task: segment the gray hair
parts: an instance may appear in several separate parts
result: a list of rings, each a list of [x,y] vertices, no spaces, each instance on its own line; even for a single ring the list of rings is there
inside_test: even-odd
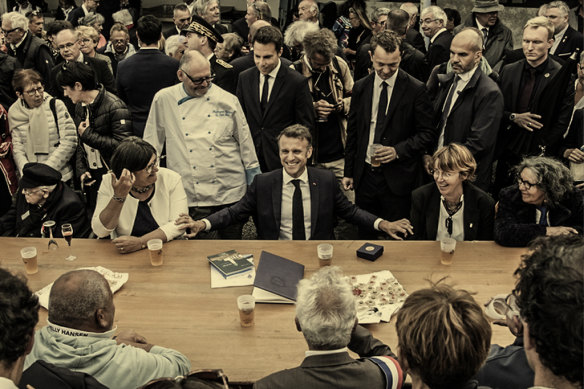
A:
[[[75,270],[62,275],[56,280],[51,289],[49,300],[48,319],[51,323],[71,328],[77,328],[95,320],[95,314],[98,309],[102,309],[108,306],[112,298],[112,292],[107,282],[103,276],[97,272],[92,270]]]
[[[400,7],[400,9],[406,11],[410,17],[411,17],[418,14],[418,7],[414,4],[410,2],[409,2],[402,4]]]
[[[513,170],[518,175],[526,168],[530,169],[537,177],[537,185],[545,194],[545,199],[551,206],[557,206],[568,194],[572,193],[574,189],[572,176],[569,169],[562,163],[554,158],[538,156],[524,158]]]
[[[180,43],[179,38],[180,40],[180,35],[171,35],[170,37],[165,40],[165,51],[166,55],[171,56],[173,55],[178,48],[178,47]]]
[[[315,54],[322,55],[326,60],[330,61],[335,55],[337,47],[337,42],[333,32],[330,30],[325,28],[318,30],[318,27],[316,31],[310,31],[305,33],[303,41],[303,47],[306,55],[310,58]]]
[[[263,20],[270,21],[272,16],[271,8],[270,8],[269,4],[264,1],[257,1],[248,6],[248,8],[251,7],[255,16],[257,20]]]
[[[4,14],[3,14],[1,18],[2,21],[6,21],[11,23],[11,28],[13,29],[17,28],[21,29],[25,31],[28,31],[28,27],[29,21],[27,17],[17,12],[9,12]]]
[[[302,45],[305,35],[309,32],[315,32],[319,30],[318,25],[307,21],[301,21],[299,20],[292,23],[286,30],[284,37],[284,43],[290,47],[294,47],[298,45]]]
[[[207,7],[213,2],[217,2],[219,5],[219,0],[196,0],[194,3],[193,9],[195,14],[202,17],[206,11]]]
[[[437,6],[432,6],[425,8],[421,13],[421,18],[422,18],[427,14],[432,14],[434,19],[442,20],[443,26],[446,26],[447,20],[447,16],[443,9]]]
[[[81,19],[80,24],[87,26],[92,26],[95,24],[102,24],[105,22],[105,18],[99,13],[94,13],[96,14],[85,16],[85,17]]]
[[[379,19],[380,16],[388,15],[390,11],[390,9],[385,7],[382,7],[378,8],[374,8],[370,15],[370,20],[373,22],[377,23]]]
[[[298,284],[296,307],[296,316],[309,347],[316,350],[337,349],[348,345],[356,320],[356,314],[355,301],[350,284],[338,267],[324,267],[316,273],[309,279],[303,279]]]
[[[563,1],[553,1],[548,4],[547,3],[547,8],[546,10],[550,8],[557,8],[561,10],[564,16],[569,14],[570,10],[569,6]]]

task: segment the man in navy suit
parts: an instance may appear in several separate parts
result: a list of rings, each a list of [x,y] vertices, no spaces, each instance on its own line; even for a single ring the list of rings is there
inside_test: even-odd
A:
[[[447,20],[447,16],[441,8],[437,6],[431,6],[422,10],[421,19],[421,27],[422,31],[426,37],[430,38],[430,43],[426,55],[426,63],[427,61],[429,71],[432,71],[435,66],[448,61],[450,53],[450,45],[453,38],[452,34],[445,28]]]
[[[116,81],[119,96],[127,105],[132,117],[134,136],[142,137],[150,108],[154,95],[160,90],[178,83],[177,73],[179,61],[174,58],[167,56],[158,49],[158,43],[161,37],[162,23],[155,16],[147,15],[140,18],[137,23],[137,34],[140,50],[134,55],[119,63]]]
[[[389,222],[359,208],[348,201],[341,191],[333,172],[328,170],[305,167],[312,154],[311,135],[307,128],[301,125],[292,125],[283,130],[278,137],[279,155],[282,168],[256,176],[242,199],[231,207],[223,209],[203,219],[194,221],[187,215],[183,215],[175,222],[185,229],[190,229],[186,236],[194,238],[199,232],[224,228],[232,223],[248,221],[249,216],[253,216],[259,239],[302,240],[306,239],[317,240],[325,240],[334,239],[334,225],[338,216],[363,228],[380,230],[399,240],[413,232],[409,221],[405,219]]]
[[[550,50],[550,54],[554,55],[560,59],[565,60],[571,56],[574,51],[578,53],[582,51],[584,44],[584,39],[582,34],[569,26],[568,17],[570,10],[566,3],[562,1],[553,1],[545,6],[543,13],[550,20],[554,26],[554,42]]]
[[[283,64],[280,59],[282,53],[283,39],[281,32],[273,26],[266,26],[259,29],[253,39],[253,50],[256,67],[246,70],[240,74],[236,94],[240,102],[251,130],[256,152],[262,172],[266,172],[280,168],[278,153],[277,137],[283,129],[293,124],[301,124],[312,130],[315,122],[315,112],[307,80],[304,76]]]
[[[394,220],[409,216],[412,189],[416,187],[422,156],[425,150],[435,143],[438,131],[432,122],[432,109],[425,85],[399,68],[401,60],[400,38],[394,32],[382,31],[371,39],[371,58],[375,72],[354,84],[351,105],[348,118],[345,168],[344,189],[355,189],[356,203],[359,207],[389,220]],[[368,231],[361,230],[360,234],[362,239],[372,239]],[[369,154],[368,149],[376,149],[374,156]]]

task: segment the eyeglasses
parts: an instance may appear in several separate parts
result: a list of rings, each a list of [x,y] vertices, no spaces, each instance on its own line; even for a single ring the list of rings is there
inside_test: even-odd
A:
[[[421,24],[432,24],[430,23],[435,22],[441,19],[425,19],[421,21]]]
[[[21,29],[17,27],[18,28],[9,29],[11,30],[6,30],[2,28],[1,31],[6,35],[7,35],[15,31]]]
[[[516,177],[518,187],[522,185],[528,190],[535,186],[537,186],[540,184],[538,183],[531,183],[522,179],[520,176],[519,176]]]
[[[210,83],[214,80],[215,76],[215,74],[212,74],[209,76],[196,79],[190,76],[184,69],[180,69],[190,80],[195,86],[199,86],[200,85],[204,82]]]
[[[441,175],[444,179],[448,179],[454,176],[457,173],[451,172],[445,172],[441,170],[437,169],[433,169],[432,172],[433,175],[435,179],[438,179]]]
[[[74,41],[76,42],[70,42],[62,45],[58,45],[57,48],[60,50],[69,49],[75,45],[78,41]]]
[[[23,189],[22,192],[22,194],[26,196],[30,196],[37,193],[42,192],[43,192],[43,189],[37,189],[33,190],[29,189]]]
[[[32,89],[28,91],[23,92],[26,93],[28,96],[33,97],[38,93],[39,95],[43,95],[44,89],[43,85],[42,87],[41,85],[40,87]]]
[[[193,382],[201,381],[214,382],[221,385],[223,389],[229,389],[227,377],[221,369],[212,369],[208,370],[199,370],[188,373],[186,376],[180,376],[173,378],[169,377],[156,379],[148,383],[139,389],[146,389],[165,388],[169,386],[163,384],[166,382],[175,382],[179,383],[183,381],[195,381]]]
[[[161,157],[157,157],[154,162],[153,162],[148,165],[144,169],[147,174],[151,174],[153,170],[159,166],[160,164]]]

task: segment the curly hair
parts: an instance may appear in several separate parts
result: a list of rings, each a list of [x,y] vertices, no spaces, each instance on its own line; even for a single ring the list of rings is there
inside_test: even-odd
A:
[[[512,170],[518,177],[524,169],[529,168],[537,177],[537,185],[545,194],[545,199],[551,206],[556,206],[568,195],[574,191],[573,178],[568,168],[558,160],[548,157],[534,156],[536,157],[528,157],[523,160]]]
[[[304,35],[303,46],[306,54],[308,58],[312,58],[314,54],[318,54],[325,58],[327,61],[331,61],[335,54],[337,47],[336,39],[333,32],[328,29],[324,28],[313,32],[308,32]]]
[[[445,388],[460,387],[475,375],[483,364],[489,352],[491,336],[491,326],[485,316],[482,308],[467,290],[458,290],[439,281],[428,288],[416,291],[411,294],[397,313],[396,328],[398,339],[400,363],[407,363],[412,373],[418,376],[430,388]]]
[[[25,280],[12,274],[5,270],[0,268],[0,363],[10,368],[18,358],[25,354],[28,345],[34,334],[34,328],[38,321],[38,310],[39,306],[37,296],[32,293],[26,284]]]
[[[564,377],[569,381],[577,384],[581,387],[583,382],[584,314],[582,307],[584,307],[584,241],[581,236],[569,235],[539,237],[530,244],[530,252],[524,255],[521,264],[514,274],[518,278],[514,291],[521,316],[528,325],[530,337],[535,344],[535,349],[542,364],[550,370],[554,375]]]

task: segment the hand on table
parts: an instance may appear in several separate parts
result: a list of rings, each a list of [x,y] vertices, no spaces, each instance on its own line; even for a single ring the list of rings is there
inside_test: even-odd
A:
[[[400,235],[402,235],[405,239],[409,235],[413,235],[413,228],[409,220],[404,218],[393,222],[390,222],[384,219],[379,225],[379,229],[383,231],[393,238],[397,240],[404,240]]]
[[[114,338],[118,344],[124,344],[144,349],[144,350],[149,352],[153,345],[148,343],[145,337],[138,334],[133,330],[123,330]]]
[[[143,244],[140,238],[132,236],[120,236],[112,241],[115,245],[118,250],[121,254],[125,254],[137,251],[142,249]]]
[[[193,238],[200,232],[205,230],[206,226],[205,222],[201,220],[194,221],[189,215],[185,214],[180,214],[178,219],[175,221],[175,225],[177,225],[179,229],[184,230],[191,230],[186,232],[185,237],[189,238]]]
[[[552,227],[546,227],[546,235],[549,236],[563,235],[572,234],[578,234],[577,230],[571,227],[559,226],[556,226]]]

